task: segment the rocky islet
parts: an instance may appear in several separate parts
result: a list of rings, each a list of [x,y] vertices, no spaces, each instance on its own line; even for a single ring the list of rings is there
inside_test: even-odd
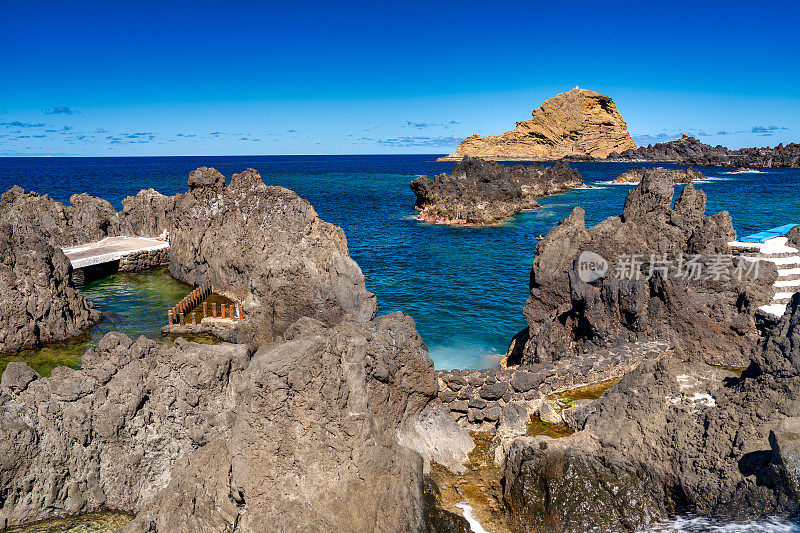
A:
[[[604,158],[614,152],[620,153],[636,147],[627,130],[627,126],[611,97],[595,92],[577,87],[547,100],[538,108],[533,111],[531,119],[517,122],[515,129],[502,134],[485,137],[476,134],[468,137],[461,142],[454,153],[441,159],[446,160],[459,160],[466,156],[480,157],[484,159],[542,161],[560,159],[566,157],[579,157]]]
[[[562,163],[549,167],[537,165],[517,165],[511,166],[484,160],[478,157],[466,156],[455,164],[450,174],[443,173],[434,177],[421,176],[411,181],[410,186],[416,197],[415,209],[419,210],[418,218],[423,221],[443,224],[485,226],[499,224],[522,211],[539,208],[538,199],[584,185],[579,172]]]
[[[780,144],[773,148],[767,147],[756,147],[731,150],[721,145],[713,146],[703,143],[694,137],[684,134],[678,139],[629,149],[608,154],[607,161],[672,162],[684,165],[742,167],[800,167],[800,143]]]
[[[635,167],[621,174],[611,182],[614,184],[637,184],[641,182],[645,174],[655,172],[670,174],[674,183],[679,184],[684,184],[698,180],[704,180],[709,178],[693,168],[689,168],[684,170],[678,169],[667,169],[660,167],[654,169]]]

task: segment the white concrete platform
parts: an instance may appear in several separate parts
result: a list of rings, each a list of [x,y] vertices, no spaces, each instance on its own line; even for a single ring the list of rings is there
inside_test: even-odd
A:
[[[800,289],[800,280],[779,280],[774,283],[774,287],[782,288],[787,287],[799,287]]]
[[[116,261],[127,255],[140,252],[157,250],[170,247],[166,240],[152,238],[119,236],[117,237],[109,237],[97,242],[83,245],[61,248],[75,269]]]
[[[792,266],[796,265],[800,266],[800,256],[778,257],[762,257],[744,256],[740,256],[747,260],[756,261],[763,261],[770,262],[774,264],[779,267]]]
[[[761,243],[753,242],[734,241],[727,243],[731,247],[766,255],[783,254],[795,254],[800,252],[798,249],[787,245],[788,239],[785,237],[777,237]]]
[[[785,313],[786,309],[786,304],[782,304],[778,303],[779,304],[773,304],[765,305],[758,308],[762,311],[779,317]]]
[[[761,242],[753,242],[735,241],[727,243],[733,248],[739,249],[743,253],[757,254],[741,256],[750,261],[764,261],[774,263],[778,268],[778,279],[773,285],[774,290],[773,303],[759,307],[760,311],[779,317],[785,313],[787,306],[784,302],[792,297],[796,292],[800,292],[800,279],[786,279],[800,276],[800,250],[787,245],[788,239],[784,237],[774,237]],[[769,257],[778,255],[781,257]]]

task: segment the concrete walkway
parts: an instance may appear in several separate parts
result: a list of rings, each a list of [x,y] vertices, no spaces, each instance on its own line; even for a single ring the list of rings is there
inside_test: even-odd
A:
[[[157,250],[169,247],[169,243],[160,239],[140,237],[109,237],[97,242],[83,245],[61,248],[72,264],[73,269],[77,269],[109,262],[116,261],[127,255],[147,251]]]

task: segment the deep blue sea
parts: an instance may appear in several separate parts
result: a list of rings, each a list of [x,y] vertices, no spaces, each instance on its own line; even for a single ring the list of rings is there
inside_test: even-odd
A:
[[[454,163],[436,162],[437,155],[360,156],[135,157],[129,158],[0,158],[0,187],[3,191],[16,184],[68,203],[71,194],[85,192],[108,199],[119,210],[122,198],[151,187],[167,195],[185,191],[189,172],[199,166],[213,166],[228,176],[249,167],[258,170],[266,183],[286,186],[311,202],[323,219],[341,226],[346,231],[351,255],[363,269],[369,290],[377,294],[380,314],[399,310],[413,316],[438,368],[495,366],[497,354],[504,353],[512,336],[526,326],[521,310],[527,295],[530,266],[537,240],[578,205],[587,210],[587,224],[593,224],[609,216],[619,214],[629,187],[606,183],[635,164],[572,162],[590,187],[542,200],[543,208],[521,214],[506,225],[492,228],[460,228],[426,224],[415,221],[414,196],[407,184],[417,175],[449,171]],[[800,169],[762,169],[760,174],[729,175],[729,168],[699,168],[712,179],[696,185],[709,194],[709,212],[728,210],[740,235],[789,223],[800,223]]]

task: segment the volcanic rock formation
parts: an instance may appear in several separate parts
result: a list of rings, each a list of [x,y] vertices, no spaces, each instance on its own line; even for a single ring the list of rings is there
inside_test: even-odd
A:
[[[170,273],[181,281],[198,285],[211,282],[215,291],[243,303],[247,318],[231,339],[257,346],[282,334],[288,326],[303,316],[316,318],[331,326],[350,313],[358,320],[366,321],[374,317],[377,309],[375,296],[366,290],[364,277],[358,265],[349,257],[346,238],[342,229],[321,220],[310,204],[288,189],[267,185],[253,168],[234,175],[227,187],[223,176],[213,169],[199,169],[191,174],[189,193],[177,195],[170,231]],[[207,177],[198,178],[200,171]]]
[[[699,363],[686,364],[674,358],[642,364],[588,407],[576,434],[560,439],[520,437],[512,442],[505,471],[505,494],[513,527],[518,531],[629,531],[642,529],[659,518],[688,513],[742,520],[772,516],[797,517],[800,480],[800,341],[800,295],[795,295],[785,316],[753,353],[751,363],[741,379],[728,372]]]
[[[11,313],[0,332],[0,352],[76,335],[98,316],[89,312],[89,305],[70,284],[69,265],[59,247],[88,243],[118,235],[161,236],[166,229],[170,241],[169,262],[171,275],[190,284],[211,283],[215,290],[243,304],[246,319],[226,331],[228,340],[250,343],[254,348],[279,336],[300,317],[311,316],[331,326],[350,313],[363,322],[376,316],[376,298],[366,290],[364,277],[358,265],[349,257],[346,238],[340,228],[322,221],[309,203],[285,188],[266,186],[255,169],[236,174],[227,187],[225,177],[216,170],[202,167],[189,174],[189,192],[169,198],[149,188],[123,200],[123,209],[118,214],[107,201],[83,194],[72,196],[70,207],[49,198],[14,187],[4,195],[0,208],[0,221],[11,228],[8,237],[15,247],[30,248],[28,270],[21,261],[6,277],[6,286],[17,287],[3,296],[16,299],[2,312]],[[34,253],[34,234],[46,243],[49,260],[42,251]],[[48,271],[31,282],[25,278],[44,269]],[[39,287],[31,292],[25,287]]]
[[[398,444],[397,431],[430,409],[438,388],[433,365],[411,319],[396,312],[362,324],[349,318],[331,329],[311,318],[303,318],[285,332],[285,338],[252,352],[244,345],[201,345],[179,339],[172,345],[159,345],[141,336],[135,343],[123,334],[110,333],[82,358],[82,370],[55,369],[50,378],[42,378],[23,363],[10,363],[0,383],[0,527],[60,514],[86,512],[106,506],[138,514],[125,531],[262,531],[265,523],[279,531],[425,531],[423,500],[424,456]],[[439,414],[437,423],[445,426],[462,442],[465,434],[449,417]],[[434,444],[441,449],[447,448],[445,437]]]
[[[736,239],[728,212],[705,216],[706,195],[690,183],[685,186],[672,207],[673,189],[672,177],[666,172],[648,171],[639,185],[628,193],[621,217],[611,217],[590,228],[585,227],[583,209],[577,208],[537,245],[530,280],[530,295],[523,309],[529,326],[516,337],[509,354],[509,363],[542,363],[643,338],[665,341],[673,345],[679,354],[717,364],[744,365],[751,349],[761,337],[756,319],[758,307],[771,301],[777,271],[769,262],[751,262],[732,255],[727,243]]]
[[[495,160],[553,160],[570,156],[604,158],[614,151],[618,153],[637,148],[627,131],[627,126],[616,106],[610,97],[588,90],[576,88],[547,100],[532,112],[532,119],[517,122],[515,129],[499,135],[484,137],[476,134],[464,139],[453,154],[441,160],[459,160],[464,156],[474,156]]]
[[[522,211],[539,207],[536,198],[563,192],[584,185],[581,176],[577,171],[562,163],[547,167],[533,164],[528,166],[518,165],[511,166],[485,161],[480,158],[466,156],[456,163],[451,173],[435,176],[433,180],[426,176],[417,177],[409,184],[417,197],[415,208],[420,210],[419,218],[426,221],[448,224],[489,225],[497,224]]]
[[[99,313],[81,295],[72,284],[70,263],[59,247],[54,247],[47,231],[56,227],[56,221],[65,221],[63,209],[46,209],[57,205],[51,199],[33,194],[25,194],[21,188],[15,187],[0,196],[0,324],[0,353],[12,352],[77,335],[99,319]],[[81,196],[73,198],[78,205],[66,211],[77,214],[75,220],[84,220],[86,213],[97,214],[96,206],[105,207],[102,203],[88,201]],[[86,234],[101,230],[95,225],[87,224],[81,227],[76,224],[75,229]]]
[[[620,184],[636,184],[640,183],[644,175],[649,172],[656,172],[665,173],[670,175],[674,183],[688,183],[695,180],[709,179],[704,174],[692,168],[684,170],[678,169],[668,169],[661,167],[654,169],[650,169],[634,167],[614,179],[611,183]]]
[[[800,167],[800,144],[792,143],[786,145],[780,144],[774,148],[766,147],[744,148],[737,150],[730,150],[722,145],[712,146],[703,143],[693,137],[684,134],[681,138],[671,141],[626,150],[608,155],[608,160],[627,161],[668,161],[686,165],[710,166],[753,167]]]
[[[70,196],[70,205],[66,206],[45,195],[40,195],[34,192],[26,193],[21,187],[15,186],[4,194],[0,211],[0,220],[8,224],[21,235],[28,235],[35,232],[45,237],[52,246],[71,246],[100,240],[108,236],[117,235],[119,231],[119,217],[111,204],[105,200],[84,194]]]

